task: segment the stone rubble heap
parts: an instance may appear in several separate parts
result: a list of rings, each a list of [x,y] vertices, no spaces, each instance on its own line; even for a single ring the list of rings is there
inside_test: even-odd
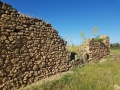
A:
[[[99,60],[103,59],[105,57],[110,54],[110,48],[109,37],[105,35],[104,36],[100,36],[97,41],[95,38],[91,38],[85,41],[84,46],[83,44],[82,48],[79,49],[77,53],[72,52],[70,56],[72,56],[69,63],[71,66],[71,68],[84,66],[85,65],[90,62],[96,62],[94,63],[99,62]]]
[[[101,36],[97,39],[102,40],[100,41],[96,40],[93,38],[86,40],[86,42],[84,44],[83,53],[84,51],[83,56],[88,62],[91,61],[97,62],[103,58],[104,57],[108,55],[109,55],[110,51],[110,48],[109,37],[108,37],[104,35],[105,36]]]

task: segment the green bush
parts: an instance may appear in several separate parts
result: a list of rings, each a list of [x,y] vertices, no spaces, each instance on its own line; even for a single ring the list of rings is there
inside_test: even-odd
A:
[[[111,49],[119,50],[118,49],[120,50],[120,44],[118,43],[113,43],[115,44],[110,44]]]
[[[102,38],[96,37],[95,40],[101,43],[102,43],[104,39]]]

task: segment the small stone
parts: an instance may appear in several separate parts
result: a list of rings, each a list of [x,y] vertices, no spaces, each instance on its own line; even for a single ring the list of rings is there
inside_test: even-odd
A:
[[[6,77],[5,77],[3,80],[3,82],[6,82],[10,79]]]
[[[2,69],[0,72],[0,78],[4,76],[5,74]]]
[[[0,78],[0,87],[3,83],[3,78]]]
[[[11,7],[9,7],[9,11],[16,12],[17,12],[17,10]]]
[[[6,4],[3,4],[2,7],[3,10],[6,10],[7,8]]]
[[[46,66],[45,62],[42,62],[41,68],[42,66],[43,68]]]
[[[38,65],[34,65],[33,68],[33,70],[38,70],[39,68],[39,66]]]
[[[5,11],[6,15],[7,14],[11,13],[9,11]]]
[[[3,60],[4,59],[0,58],[0,66],[3,65]]]
[[[7,38],[11,41],[13,41],[13,37],[11,36],[10,36]]]
[[[25,61],[29,61],[30,60],[30,56],[26,56],[25,59]]]
[[[15,52],[15,54],[18,54],[20,50],[18,49],[16,49]]]
[[[7,53],[4,49],[1,53],[2,55],[6,55]]]
[[[22,26],[16,26],[17,31],[18,30],[21,30],[25,28]]]
[[[8,38],[4,35],[2,35],[0,39],[2,40],[0,41],[6,40]]]
[[[16,19],[11,17],[10,21],[15,22],[16,20]]]
[[[10,41],[9,40],[5,40],[6,43],[9,44],[10,44]]]
[[[31,40],[33,38],[31,37],[27,37],[28,40]]]
[[[18,60],[12,59],[11,58],[11,63],[15,65],[16,64],[18,63]]]
[[[1,32],[1,34],[8,35],[10,34],[7,32]]]
[[[4,14],[0,17],[2,18],[6,18],[7,16],[7,14]]]

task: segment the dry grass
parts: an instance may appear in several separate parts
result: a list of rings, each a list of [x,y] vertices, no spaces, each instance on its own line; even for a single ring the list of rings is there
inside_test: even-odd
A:
[[[75,46],[73,45],[69,45],[66,47],[68,51],[72,52],[76,52],[77,53],[79,49],[82,49],[80,48],[84,45]]]

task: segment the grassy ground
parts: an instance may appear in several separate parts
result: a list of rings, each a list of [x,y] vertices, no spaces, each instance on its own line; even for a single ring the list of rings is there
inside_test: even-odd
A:
[[[112,53],[119,53],[120,55],[120,50],[111,50]]]
[[[82,45],[76,46],[72,45],[74,46],[70,45],[66,47],[68,51],[72,52],[76,52],[77,54],[78,50],[82,47]]]
[[[87,64],[86,66],[79,68],[75,68],[71,74],[67,74],[61,78],[57,80],[49,81],[45,83],[41,84],[43,85],[36,84],[38,85],[31,86],[25,89],[26,90],[114,90],[114,88],[119,87],[120,83],[120,58],[118,59],[111,57],[113,56],[108,56],[104,62],[96,63],[97,64],[93,63]],[[112,50],[110,51],[114,54],[120,54],[120,49],[119,51],[117,50]],[[120,90],[119,88],[118,90]]]

